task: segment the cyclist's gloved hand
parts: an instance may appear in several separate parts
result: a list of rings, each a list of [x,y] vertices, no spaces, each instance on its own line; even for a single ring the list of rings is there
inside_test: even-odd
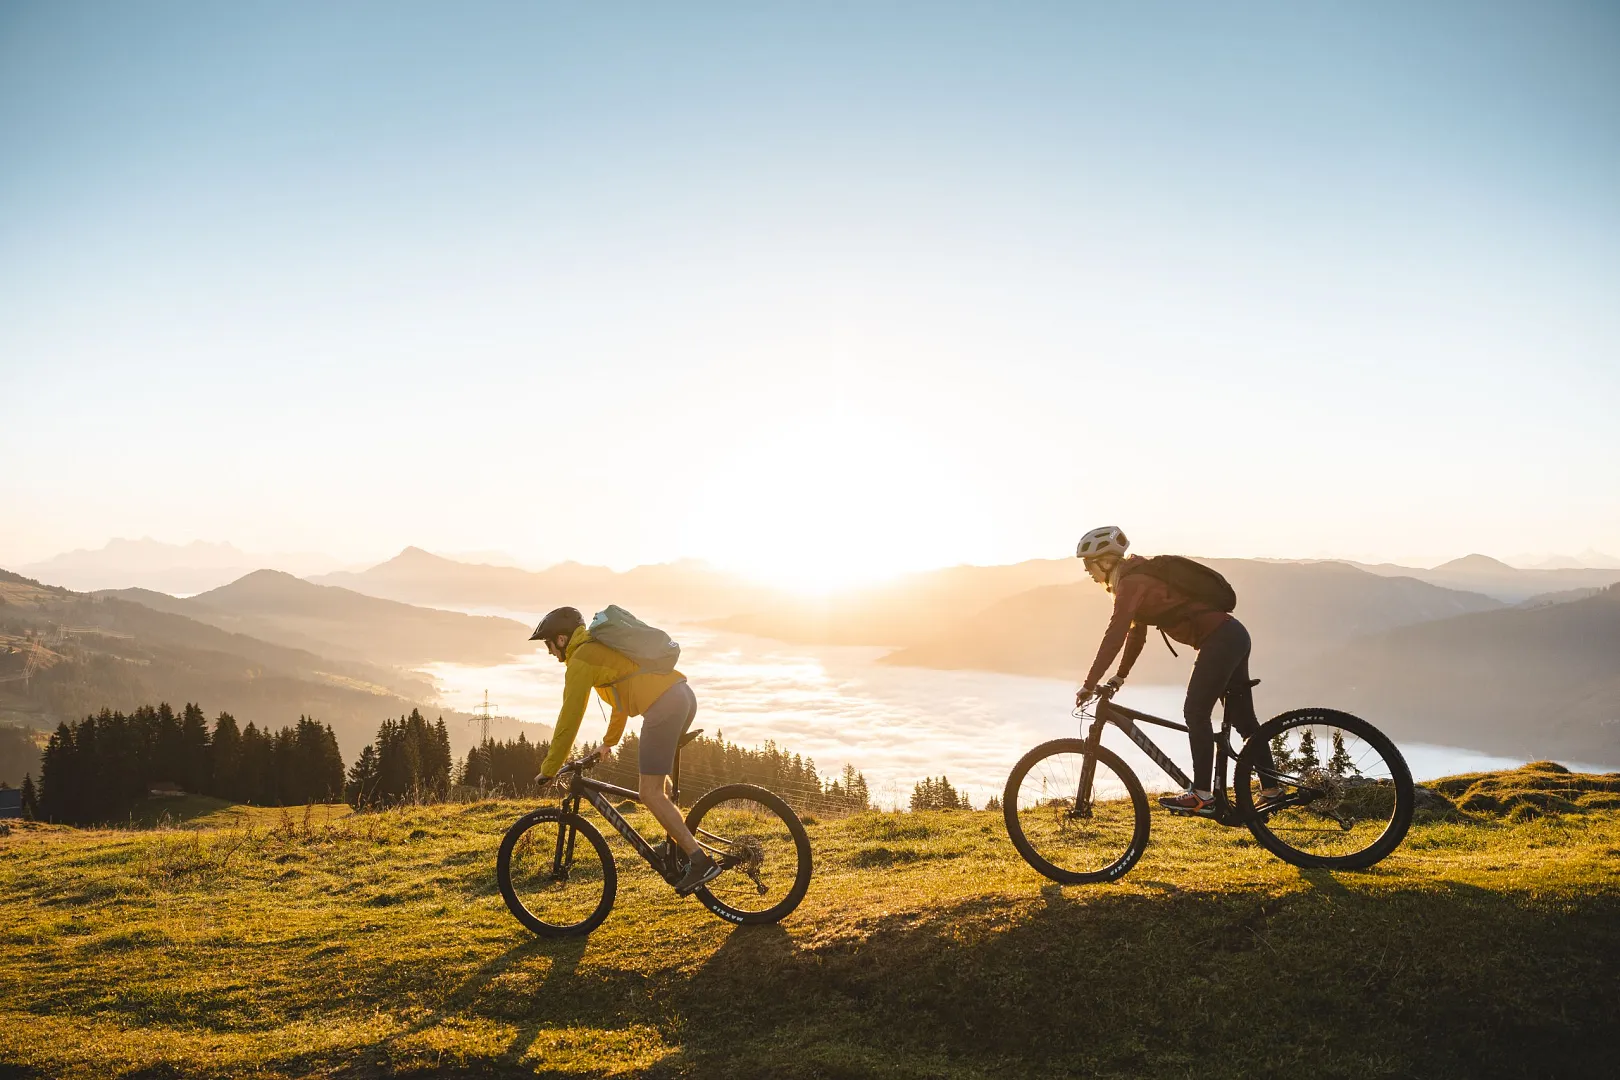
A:
[[[556,778],[553,776],[549,776],[543,773],[538,773],[534,779],[534,782],[539,790],[543,791],[551,785]]]
[[[1125,680],[1123,676],[1117,675],[1108,680],[1103,684],[1102,689],[1106,691],[1111,695],[1117,692],[1123,685]]]
[[[1076,695],[1076,707],[1079,708],[1084,706],[1096,696],[1096,687],[1088,685],[1080,688]]]

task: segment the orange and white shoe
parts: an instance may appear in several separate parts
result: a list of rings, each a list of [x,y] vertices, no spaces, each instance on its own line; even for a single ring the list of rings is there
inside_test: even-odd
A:
[[[1216,809],[1214,799],[1203,797],[1190,789],[1178,796],[1165,796],[1158,800],[1161,806],[1173,812],[1201,816],[1214,816]]]

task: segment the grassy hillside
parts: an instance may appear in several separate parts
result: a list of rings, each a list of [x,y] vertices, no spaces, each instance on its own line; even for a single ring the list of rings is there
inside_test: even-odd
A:
[[[181,830],[87,833],[39,826],[0,838],[0,1074],[14,1076],[432,1076],[949,1077],[1541,1077],[1607,1073],[1620,1009],[1620,811],[1597,809],[1555,816],[1469,816],[1417,825],[1405,847],[1370,873],[1302,873],[1267,856],[1237,831],[1158,816],[1144,861],[1116,886],[1057,889],[1021,864],[994,814],[872,815],[812,825],[818,875],[803,908],[779,928],[733,928],[671,893],[614,840],[621,867],[619,907],[587,941],[541,942],[530,937],[505,913],[491,879],[495,844],[520,804],[485,803],[348,816],[344,807],[287,813],[224,808]]]

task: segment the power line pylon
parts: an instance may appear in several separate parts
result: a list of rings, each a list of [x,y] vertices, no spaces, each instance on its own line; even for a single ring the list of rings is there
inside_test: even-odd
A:
[[[487,688],[481,705],[475,706],[474,713],[469,722],[478,722],[480,735],[478,744],[481,748],[491,740],[491,721],[496,717],[493,711],[495,707],[490,703]]]

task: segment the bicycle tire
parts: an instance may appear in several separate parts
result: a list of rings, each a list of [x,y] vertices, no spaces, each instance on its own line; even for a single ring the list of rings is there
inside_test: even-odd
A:
[[[1041,744],[1026,753],[1013,768],[1005,785],[1002,804],[1005,825],[1014,847],[1029,865],[1046,877],[1061,884],[1090,884],[1116,881],[1134,866],[1145,850],[1150,832],[1149,808],[1146,795],[1138,777],[1114,752],[1099,746],[1092,752],[1098,761],[1106,764],[1125,785],[1133,807],[1134,821],[1131,839],[1117,860],[1098,870],[1081,872],[1059,867],[1042,856],[1025,834],[1019,815],[1019,787],[1024,778],[1038,762],[1059,753],[1077,754],[1084,757],[1088,752],[1086,739],[1064,738]]]
[[[742,925],[778,923],[799,906],[807,892],[813,871],[813,859],[808,835],[801,821],[785,800],[765,788],[748,784],[732,784],[716,788],[702,795],[689,811],[684,821],[696,837],[704,816],[720,804],[733,800],[746,799],[759,803],[777,815],[792,836],[797,863],[792,884],[782,899],[768,908],[756,911],[735,907],[718,897],[706,886],[696,889],[693,894],[712,913],[731,922]]]
[[[555,806],[534,811],[519,818],[506,832],[498,851],[496,870],[499,889],[511,913],[529,930],[539,936],[551,938],[587,935],[601,924],[612,910],[616,895],[616,869],[611,851],[601,833],[589,822],[579,815],[565,812]],[[569,924],[549,923],[528,910],[516,893],[511,876],[511,863],[514,850],[525,833],[535,826],[549,822],[565,824],[587,840],[601,861],[603,886],[601,900],[584,920]]]
[[[1234,766],[1232,792],[1239,818],[1244,821],[1257,842],[1270,853],[1300,868],[1354,870],[1370,867],[1389,855],[1404,839],[1410,827],[1415,803],[1414,785],[1407,764],[1392,740],[1367,721],[1351,714],[1327,708],[1304,708],[1283,713],[1261,725],[1239,753]],[[1378,752],[1390,770],[1395,796],[1394,810],[1382,834],[1366,848],[1341,855],[1318,855],[1292,847],[1267,828],[1267,816],[1255,812],[1250,782],[1256,769],[1260,748],[1267,747],[1272,739],[1307,718],[1351,732]]]

